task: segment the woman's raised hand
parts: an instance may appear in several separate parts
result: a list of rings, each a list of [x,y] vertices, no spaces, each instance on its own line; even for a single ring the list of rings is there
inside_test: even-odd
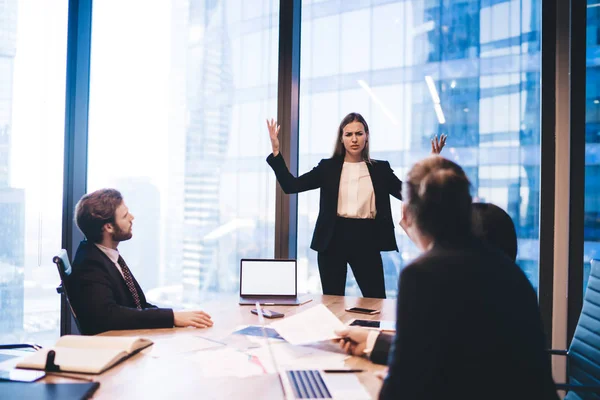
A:
[[[446,143],[447,135],[443,134],[438,139],[437,135],[432,139],[431,140],[431,144],[432,154],[440,154],[442,150]]]
[[[277,156],[279,153],[279,141],[278,136],[280,128],[280,127],[274,119],[269,120],[267,119],[266,121],[269,132],[272,148],[273,156]]]

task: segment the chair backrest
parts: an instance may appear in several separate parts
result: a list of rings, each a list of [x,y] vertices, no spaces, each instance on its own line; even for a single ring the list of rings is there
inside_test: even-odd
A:
[[[59,274],[61,280],[62,292],[64,295],[72,315],[80,332],[81,330],[79,322],[70,302],[69,297],[68,283],[72,270],[67,251],[64,249],[62,249],[57,256],[53,256],[53,261],[57,266]]]
[[[53,258],[53,262],[57,265],[60,277],[63,282],[63,286],[66,279],[70,276],[72,272],[72,268],[69,260],[67,251],[63,248],[56,257]]]
[[[591,260],[591,270],[580,316],[568,354],[569,362],[568,367],[569,383],[581,385],[600,385],[600,260]],[[565,399],[571,399],[588,398],[584,392],[577,393],[570,390]],[[596,394],[588,393],[589,398],[598,398]]]

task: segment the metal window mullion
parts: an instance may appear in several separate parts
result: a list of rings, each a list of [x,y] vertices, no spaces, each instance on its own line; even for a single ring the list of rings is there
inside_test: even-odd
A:
[[[278,106],[277,121],[281,125],[280,138],[280,151],[287,163],[291,173],[297,177],[298,170],[299,93],[300,81],[300,35],[301,13],[301,0],[281,0],[279,14],[279,54],[278,77]],[[275,258],[297,258],[297,195],[286,195],[277,184],[276,195],[275,243]]]
[[[552,330],[554,263],[554,237],[555,177],[556,145],[555,141],[556,109],[556,57],[557,51],[556,0],[543,0],[541,11],[541,79],[540,92],[541,110],[540,133],[540,201],[539,224],[539,244],[540,248],[539,263],[539,304],[543,325],[545,330],[548,348],[551,348]]]
[[[79,242],[83,237],[74,224],[74,207],[79,198],[86,192],[87,175],[89,90],[91,39],[92,5],[93,0],[69,0],[67,45],[65,117],[63,192],[62,233],[62,246],[72,258]],[[75,333],[76,328],[72,321],[70,311],[63,294],[61,298],[61,335]]]
[[[556,1],[556,58],[555,107],[555,149],[556,155],[554,168],[555,172],[554,208],[554,251],[552,335],[552,348],[563,349],[567,347],[567,317],[568,275],[570,255],[570,228],[571,172],[571,113],[572,109],[571,98],[571,85],[570,68],[571,44],[570,37],[571,33],[570,2],[562,0],[549,0]],[[553,359],[553,376],[558,381],[564,381],[566,377],[566,367],[565,360],[559,359]]]
[[[584,216],[585,200],[585,176],[586,114],[586,49],[587,7],[585,1],[571,1],[570,48],[570,181],[569,192],[570,196],[569,213],[569,248],[568,281],[567,334],[567,344],[570,345],[581,311],[583,303]]]

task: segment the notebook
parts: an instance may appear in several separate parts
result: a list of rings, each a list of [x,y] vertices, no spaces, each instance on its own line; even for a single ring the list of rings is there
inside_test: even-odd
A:
[[[299,298],[297,294],[297,267],[296,260],[268,259],[241,259],[240,264],[240,305],[253,305],[257,302],[263,305],[301,305],[311,300],[310,297],[304,296]]]
[[[64,400],[76,400],[89,399],[98,388],[100,384],[98,382],[80,383],[61,383],[55,384],[33,383],[0,382],[0,398],[13,399],[44,400],[53,400],[57,399]]]
[[[88,374],[99,374],[153,344],[151,340],[138,337],[112,337],[65,335],[58,340],[53,348],[40,350],[17,363],[17,368],[45,370],[48,352],[52,349],[55,353],[54,364],[58,367],[58,371],[87,373]]]

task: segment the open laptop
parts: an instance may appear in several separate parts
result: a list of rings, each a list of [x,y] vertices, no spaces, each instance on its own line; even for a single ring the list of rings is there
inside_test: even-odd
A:
[[[297,265],[296,260],[276,259],[241,259],[240,264],[240,305],[253,305],[257,302],[263,305],[301,305],[311,300],[307,297],[299,298],[297,294]]]
[[[256,304],[260,326],[266,343],[273,367],[278,376],[284,399],[301,399],[312,400],[316,399],[353,400],[364,400],[371,399],[371,397],[354,374],[350,373],[327,373],[321,370],[309,369],[287,370],[281,371],[265,328],[265,321],[258,302]]]

